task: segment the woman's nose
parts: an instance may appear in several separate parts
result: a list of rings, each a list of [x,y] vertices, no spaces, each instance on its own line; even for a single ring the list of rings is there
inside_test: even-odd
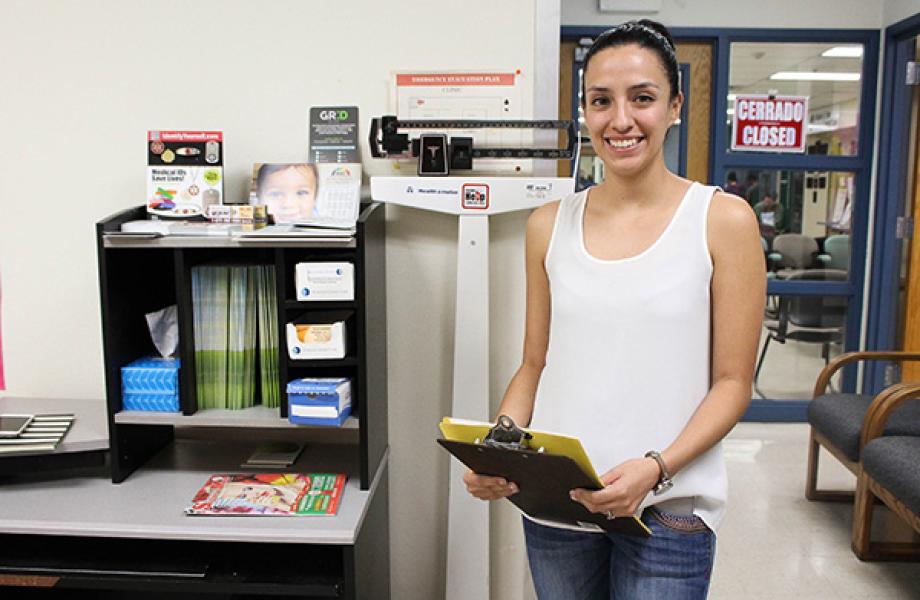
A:
[[[610,125],[613,129],[619,132],[626,132],[633,126],[633,120],[627,104],[625,103],[616,103],[613,108],[613,111],[611,116]]]

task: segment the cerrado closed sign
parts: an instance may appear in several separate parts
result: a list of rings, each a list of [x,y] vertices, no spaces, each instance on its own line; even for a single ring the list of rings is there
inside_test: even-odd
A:
[[[799,96],[738,95],[735,99],[733,120],[731,149],[735,151],[754,151],[800,153],[805,153],[808,115],[808,96]]]

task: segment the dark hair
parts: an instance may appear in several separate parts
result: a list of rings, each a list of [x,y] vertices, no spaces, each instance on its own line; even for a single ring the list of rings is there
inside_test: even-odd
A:
[[[735,171],[730,171],[727,173],[726,180],[729,181],[733,181],[737,182],[737,176]]]
[[[636,21],[630,21],[608,30],[598,36],[585,54],[583,72],[586,73],[590,61],[594,55],[604,49],[634,44],[652,51],[657,55],[664,68],[670,87],[669,99],[674,100],[679,92],[679,71],[673,38],[667,28],[659,22],[647,19]],[[581,102],[585,104],[585,83],[583,74],[581,84]]]

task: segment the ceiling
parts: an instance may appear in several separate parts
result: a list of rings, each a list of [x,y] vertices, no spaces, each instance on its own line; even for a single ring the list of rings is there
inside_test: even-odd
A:
[[[731,44],[729,94],[753,94],[802,95],[809,96],[809,110],[813,112],[849,102],[858,101],[861,81],[779,81],[770,79],[771,74],[782,71],[837,72],[862,72],[862,58],[830,58],[820,56],[823,52],[837,45],[828,43],[762,43],[739,42]]]

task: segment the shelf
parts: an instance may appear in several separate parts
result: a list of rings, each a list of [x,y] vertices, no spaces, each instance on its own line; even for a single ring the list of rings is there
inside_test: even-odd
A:
[[[120,411],[114,415],[115,424],[162,425],[167,425],[191,427],[229,427],[252,428],[293,429],[359,429],[359,420],[353,416],[348,417],[341,427],[302,425],[293,424],[280,417],[279,409],[257,406],[239,410],[210,409],[200,410],[191,416],[178,413],[147,411]]]
[[[103,234],[103,247],[113,249],[140,248],[256,248],[260,247],[277,248],[345,248],[350,249],[358,247],[354,238],[285,238],[281,239],[249,238],[236,238],[228,236],[168,236],[140,239],[132,237],[125,237]]]
[[[308,301],[286,300],[284,303],[284,309],[290,311],[311,311],[334,310],[355,310],[355,301]]]
[[[106,476],[87,477],[69,482],[64,492],[61,481],[51,480],[5,481],[0,509],[0,532],[7,534],[35,534],[65,536],[273,543],[349,545],[355,542],[369,502],[386,467],[385,456],[369,490],[362,491],[357,473],[356,456],[344,446],[333,444],[308,444],[298,461],[288,472],[344,472],[349,474],[338,513],[335,517],[187,517],[183,511],[211,473],[239,472],[239,465],[254,449],[258,442],[182,440],[169,445],[123,483],[115,485]]]
[[[358,364],[357,358],[353,357],[347,357],[343,359],[310,359],[304,360],[288,358],[288,368],[315,368],[328,367],[330,368],[348,366],[354,366]]]

